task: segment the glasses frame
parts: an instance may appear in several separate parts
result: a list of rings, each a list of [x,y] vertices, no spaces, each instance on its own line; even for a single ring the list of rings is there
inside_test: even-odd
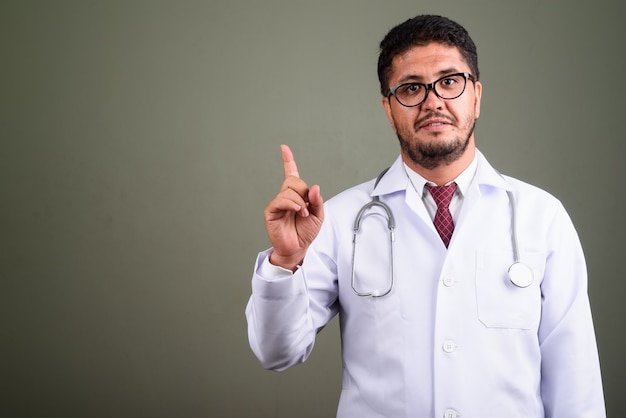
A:
[[[431,89],[437,97],[443,100],[453,100],[461,96],[466,89],[468,79],[475,83],[475,77],[471,74],[467,72],[460,72],[458,73],[448,74],[438,79],[431,83],[408,82],[399,84],[394,86],[389,89],[389,93],[387,95],[388,101],[392,95],[393,95],[399,104],[405,107],[415,107],[420,105],[425,102]],[[444,98],[436,91],[436,84],[445,79],[454,76],[463,76],[464,80],[464,85],[462,90],[457,96],[450,98]],[[396,91],[400,88],[409,85],[417,85],[425,87],[425,94],[423,99],[419,103],[412,105],[406,105],[396,96]]]

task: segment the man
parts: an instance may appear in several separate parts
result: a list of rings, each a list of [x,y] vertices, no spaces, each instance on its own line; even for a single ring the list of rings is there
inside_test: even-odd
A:
[[[548,193],[497,172],[475,147],[474,126],[479,116],[481,95],[476,48],[463,26],[439,16],[419,16],[393,28],[381,43],[378,68],[384,110],[400,143],[401,155],[383,176],[343,192],[324,204],[318,186],[309,187],[300,177],[290,148],[282,146],[285,179],[280,192],[265,209],[265,224],[273,247],[259,255],[252,281],[252,295],[246,310],[251,348],[266,368],[281,370],[304,361],[311,352],[317,332],[338,313],[340,317],[343,363],[343,386],[338,409],[338,417],[605,417],[599,362],[587,292],[586,266],[577,234],[561,203]]]

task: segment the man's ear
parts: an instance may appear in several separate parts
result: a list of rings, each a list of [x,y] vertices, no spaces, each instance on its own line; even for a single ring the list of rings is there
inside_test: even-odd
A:
[[[482,85],[479,81],[475,81],[475,115],[476,119],[478,119],[480,115],[481,104],[482,90]]]
[[[396,134],[397,132],[394,119],[392,114],[391,105],[389,97],[383,97],[382,100],[382,104],[385,111],[387,117],[390,123],[392,129]]]

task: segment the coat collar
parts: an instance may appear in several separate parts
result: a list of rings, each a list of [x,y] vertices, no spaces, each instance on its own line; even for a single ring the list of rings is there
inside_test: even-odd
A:
[[[399,155],[380,180],[378,184],[372,192],[370,196],[381,196],[405,190],[410,184],[408,177],[405,171],[401,157]],[[477,148],[476,150],[478,161],[476,173],[470,187],[476,186],[480,189],[481,186],[500,188],[508,191],[512,189],[510,183],[506,181],[505,177],[492,167],[482,153]]]

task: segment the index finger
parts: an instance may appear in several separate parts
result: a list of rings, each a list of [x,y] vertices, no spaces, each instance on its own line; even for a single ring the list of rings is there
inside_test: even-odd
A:
[[[291,150],[287,145],[281,145],[281,150],[283,162],[284,174],[285,178],[292,176],[300,178],[296,163]]]

